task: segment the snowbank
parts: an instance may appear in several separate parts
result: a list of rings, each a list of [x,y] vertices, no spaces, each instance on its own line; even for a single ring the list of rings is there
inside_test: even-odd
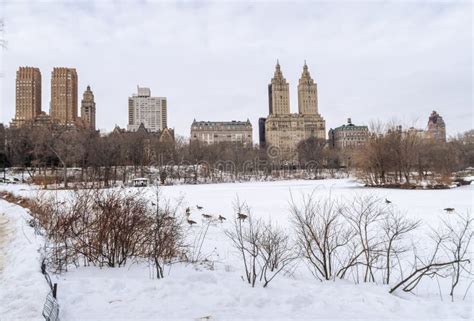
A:
[[[30,217],[26,210],[19,206],[11,204],[3,200],[0,200],[0,233],[2,233],[2,241],[0,241],[0,321],[23,320],[44,320],[42,315],[43,305],[49,289],[40,268],[40,255],[39,251],[41,247],[42,237],[35,235],[34,230],[26,223]]]

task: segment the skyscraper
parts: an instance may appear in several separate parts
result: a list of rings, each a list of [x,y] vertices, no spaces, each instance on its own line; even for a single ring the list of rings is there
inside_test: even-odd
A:
[[[13,121],[15,125],[20,125],[27,121],[32,121],[35,117],[41,113],[41,74],[39,68],[29,67],[20,67],[16,76],[16,109],[14,121]]]
[[[64,68],[54,68],[52,72],[51,83],[51,96],[50,115],[52,119],[63,125],[73,125],[77,118],[78,110],[78,79],[76,69],[72,68]]]
[[[89,86],[88,85],[86,90],[83,94],[83,98],[81,102],[81,116],[82,120],[89,129],[95,130],[96,128],[96,123],[95,119],[96,115],[96,105],[94,99],[94,95]]]
[[[281,71],[279,62],[277,60],[277,64],[275,69],[274,76],[271,80],[271,82],[268,86],[269,106],[269,114],[277,115],[282,114],[290,114],[289,95],[289,84],[283,76]]]
[[[313,115],[318,114],[317,85],[312,78],[308,70],[308,67],[305,60],[302,74],[299,80],[298,89],[298,110],[300,114],[311,114]]]
[[[167,101],[165,97],[151,97],[151,89],[137,86],[137,94],[133,94],[129,99],[128,108],[128,112],[129,120],[127,128],[130,131],[137,131],[141,124],[150,132],[157,132],[167,128]]]

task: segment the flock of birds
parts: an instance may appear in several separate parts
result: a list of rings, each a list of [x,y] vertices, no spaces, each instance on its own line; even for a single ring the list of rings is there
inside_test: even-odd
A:
[[[190,218],[191,212],[191,208],[187,207],[185,211],[187,217],[187,221],[190,226],[191,226],[198,223]],[[237,213],[237,219],[244,221],[248,216],[245,214],[241,213]],[[207,220],[211,220],[215,218],[213,215],[202,213],[202,217]],[[219,214],[216,218],[218,220],[222,223],[227,219],[223,216]],[[444,209],[447,213],[451,213],[455,211],[455,208],[447,207],[449,208],[444,208]],[[204,206],[196,205],[196,209],[200,211],[204,210]],[[393,203],[389,199],[385,198],[385,203],[387,204],[391,204]]]
[[[187,221],[190,226],[191,226],[198,223],[190,218],[191,212],[191,208],[187,207],[185,211],[185,213],[187,217]],[[207,220],[211,220],[215,218],[213,215],[202,213],[202,217]],[[238,213],[237,215],[237,219],[244,221],[247,217],[247,215],[242,213]],[[222,224],[226,219],[227,218],[219,214],[216,219],[220,221]],[[205,207],[198,205],[196,205],[197,210],[202,211]]]
[[[451,213],[455,211],[455,208],[449,207],[445,208],[444,207],[444,211],[448,212],[446,213]],[[386,204],[391,204],[392,202],[386,198],[385,201]]]

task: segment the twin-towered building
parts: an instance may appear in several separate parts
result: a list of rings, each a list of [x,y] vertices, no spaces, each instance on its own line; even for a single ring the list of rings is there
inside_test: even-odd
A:
[[[317,84],[312,78],[305,61],[303,71],[298,84],[298,113],[291,113],[290,106],[290,102],[289,85],[283,75],[279,62],[277,62],[273,78],[268,86],[269,114],[267,118],[259,120],[260,131],[260,144],[269,147],[277,148],[280,156],[287,159],[295,157],[298,143],[303,140],[312,137],[326,139],[325,128],[325,121],[319,113]]]
[[[50,111],[49,115],[43,112],[41,102],[42,88],[41,73],[39,68],[31,67],[20,67],[17,72],[16,79],[16,106],[15,117],[12,122],[12,125],[17,127],[25,125],[41,126],[55,124],[70,127],[80,126],[95,130],[95,107],[94,96],[88,85],[81,103],[81,117],[78,116],[78,77],[75,68],[53,68],[51,76],[51,92]]]

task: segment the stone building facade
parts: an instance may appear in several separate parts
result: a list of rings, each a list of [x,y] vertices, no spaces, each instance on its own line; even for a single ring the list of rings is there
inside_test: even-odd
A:
[[[83,98],[81,102],[81,116],[82,120],[87,128],[93,130],[97,129],[96,128],[96,106],[93,93],[89,85],[86,90],[83,94]]]
[[[278,61],[276,67],[273,77],[269,86],[269,114],[265,122],[265,126],[264,143],[268,148],[272,147],[277,148],[280,156],[284,159],[293,159],[296,155],[296,150],[298,143],[302,140],[312,137],[326,139],[325,126],[325,121],[319,113],[318,106],[317,85],[311,77],[306,62],[305,62],[298,86],[298,113],[290,113],[289,90],[289,86],[281,71]]]
[[[446,142],[446,125],[442,117],[435,111],[433,111],[429,117],[428,123],[427,126],[427,130],[426,137],[433,140],[440,142]]]
[[[252,126],[249,120],[245,121],[235,121],[235,120],[226,122],[224,121],[215,122],[205,121],[198,121],[194,120],[191,126],[191,140],[195,140],[211,144],[225,142],[239,142],[251,146],[253,142],[252,137]]]
[[[16,96],[15,117],[12,123],[13,126],[20,126],[26,122],[33,121],[41,112],[41,99],[42,89],[41,74],[39,68],[29,67],[20,67],[16,75]]]
[[[78,78],[76,69],[72,68],[65,68],[61,67],[59,68],[53,68],[51,79],[51,96],[50,115],[52,119],[62,125],[74,126],[78,116]]]
[[[167,128],[167,101],[166,97],[152,97],[150,88],[137,87],[137,94],[133,94],[129,99],[128,110],[128,117],[129,119],[127,129],[130,131],[137,131],[141,124],[150,132],[157,132]]]
[[[363,145],[367,142],[369,135],[368,127],[363,125],[362,126],[353,124],[349,117],[347,123],[334,129],[330,129],[328,134],[329,138],[329,146],[335,148],[342,150],[349,149],[355,149]]]

